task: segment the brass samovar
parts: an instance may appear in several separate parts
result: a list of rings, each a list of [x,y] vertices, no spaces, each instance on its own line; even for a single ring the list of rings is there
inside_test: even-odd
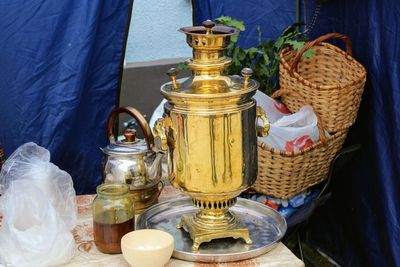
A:
[[[259,85],[256,81],[250,79],[253,70],[246,68],[241,71],[243,77],[224,75],[225,70],[231,63],[231,59],[224,55],[224,49],[229,45],[231,36],[237,34],[237,30],[224,26],[217,26],[211,21],[205,21],[202,26],[181,28],[180,31],[186,34],[188,43],[193,49],[193,59],[189,59],[187,63],[193,74],[190,78],[177,80],[177,72],[174,68],[167,72],[172,81],[161,86],[161,92],[168,101],[164,107],[164,116],[156,121],[154,128],[156,147],[167,152],[169,177],[172,185],[190,196],[194,204],[200,211],[196,214],[183,216],[178,226],[184,228],[190,235],[193,241],[192,251],[197,251],[201,243],[225,237],[243,238],[248,245],[252,243],[248,230],[229,209],[236,203],[236,197],[255,182],[257,174],[257,136],[267,136],[269,124],[264,112],[261,108],[257,107],[253,97]],[[256,127],[256,121],[259,117],[264,123],[264,127]]]

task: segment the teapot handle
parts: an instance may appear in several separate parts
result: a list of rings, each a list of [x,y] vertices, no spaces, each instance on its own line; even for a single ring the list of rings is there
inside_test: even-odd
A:
[[[120,107],[113,109],[109,116],[108,115],[107,124],[107,135],[110,141],[110,143],[115,143],[115,139],[113,131],[114,122],[117,116],[122,113],[125,113],[135,118],[143,132],[146,142],[148,150],[151,150],[154,145],[154,138],[150,128],[146,120],[140,112],[134,108],[129,106],[125,106],[127,107]]]

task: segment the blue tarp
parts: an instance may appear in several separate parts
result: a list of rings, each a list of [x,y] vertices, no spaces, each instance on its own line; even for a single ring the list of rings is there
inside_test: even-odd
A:
[[[332,199],[315,213],[309,227],[310,241],[331,256],[343,266],[400,266],[400,143],[398,139],[400,131],[400,17],[400,2],[396,0],[381,1],[377,0],[326,0],[318,1],[323,3],[314,28],[310,35],[311,39],[329,32],[339,32],[347,35],[353,40],[353,56],[366,67],[368,74],[367,82],[357,121],[349,133],[347,144],[358,143],[362,144],[362,151],[349,168],[334,177],[332,189]],[[270,1],[209,0],[203,1],[195,0],[195,23],[199,24],[206,19],[227,15],[244,21],[248,30],[242,34],[240,45],[245,46],[256,43],[255,25],[260,24],[265,37],[276,37],[279,32],[294,21],[294,13],[295,1]],[[307,4],[302,13],[306,13],[307,23],[311,22],[315,9],[315,1],[303,1],[300,6]],[[334,43],[341,46],[340,41]]]
[[[24,142],[33,141],[49,149],[52,154],[52,161],[72,175],[78,193],[93,192],[96,185],[101,182],[100,171],[101,152],[97,148],[106,144],[104,125],[108,113],[116,105],[130,1],[90,1],[68,0],[56,1],[34,0],[0,1],[0,141],[4,146],[7,155]],[[355,58],[365,66],[368,72],[368,79],[358,121],[351,130],[349,142],[362,144],[363,152],[351,169],[334,181],[333,196],[327,207],[318,210],[311,225],[310,240],[332,256],[344,266],[400,266],[400,196],[398,192],[400,185],[400,144],[397,140],[400,126],[399,47],[400,3],[396,0],[333,0],[325,3],[311,37],[334,31],[345,33],[353,40]],[[240,41],[241,45],[246,47],[256,43],[258,38],[256,27],[260,25],[265,38],[275,38],[285,28],[294,22],[295,1],[195,0],[195,23],[199,24],[205,19],[228,15],[245,21],[247,28]],[[308,17],[312,15],[314,6],[307,6]]]
[[[283,30],[294,23],[296,14],[294,0],[267,1],[251,0],[195,0],[194,3],[194,25],[200,25],[204,21],[208,19],[214,19],[223,16],[229,16],[242,21],[245,23],[246,29],[240,36],[238,42],[239,45],[245,48],[258,44],[258,34],[257,27],[260,26],[263,40],[266,39],[277,38]]]
[[[311,241],[333,257],[343,266],[400,266],[400,143],[398,139],[400,127],[400,19],[400,2],[396,0],[381,1],[377,0],[335,0],[322,5],[318,21],[310,37],[316,37],[324,33],[336,31],[348,35],[353,41],[353,56],[366,67],[368,75],[362,102],[357,121],[349,134],[348,143],[362,143],[362,152],[354,165],[335,179],[333,186],[333,197],[326,207],[318,210],[309,228]],[[308,6],[307,13],[312,15],[314,7]]]
[[[120,1],[97,1],[63,0],[57,1],[35,0],[0,1],[0,142],[4,147],[7,156],[21,144],[32,141],[50,150],[53,162],[72,175],[77,193],[94,192],[95,186],[101,182],[100,167],[102,154],[99,148],[107,143],[105,132],[105,121],[109,112],[117,104],[119,88],[127,23],[132,3],[128,0]]]

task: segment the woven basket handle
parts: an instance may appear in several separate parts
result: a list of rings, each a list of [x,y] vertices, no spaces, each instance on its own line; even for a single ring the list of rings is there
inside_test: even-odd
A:
[[[300,100],[303,104],[304,105],[309,105],[311,106],[302,95],[294,91],[287,89],[282,88],[273,93],[273,94],[271,97],[275,99],[279,97],[281,97],[285,95],[291,95],[295,97]],[[323,124],[322,126],[322,122],[318,115],[314,112],[317,117],[317,125],[319,132],[319,137],[321,141],[324,141],[326,139]]]
[[[296,56],[290,68],[289,73],[292,75],[295,70],[297,71],[297,67],[304,53],[309,49],[315,46],[328,39],[334,38],[335,39],[343,40],[345,42],[347,55],[352,56],[352,43],[349,37],[345,35],[338,33],[329,33],[324,35],[323,35],[314,40],[307,43],[304,46],[301,50]]]

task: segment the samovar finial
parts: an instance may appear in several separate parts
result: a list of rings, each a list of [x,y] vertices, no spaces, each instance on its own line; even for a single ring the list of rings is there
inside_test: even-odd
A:
[[[204,21],[203,24],[203,25],[206,29],[206,34],[212,34],[212,31],[211,31],[214,26],[216,25],[213,21],[208,19],[209,20]]]

